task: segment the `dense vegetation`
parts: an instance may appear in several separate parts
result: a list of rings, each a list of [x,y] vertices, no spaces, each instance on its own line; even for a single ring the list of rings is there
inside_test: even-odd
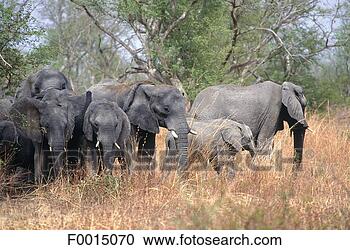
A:
[[[207,86],[222,83],[248,84],[262,80],[272,80],[278,82],[291,81],[304,86],[311,107],[318,107],[327,104],[349,104],[350,88],[350,21],[348,17],[350,12],[350,5],[347,1],[295,0],[278,1],[252,0],[152,0],[148,1],[132,0],[90,0],[86,1],[74,0],[49,0],[41,1],[1,0],[0,5],[0,79],[3,94],[12,94],[22,79],[39,68],[50,66],[63,71],[73,82],[77,89],[81,90],[106,78],[115,78],[121,81],[148,78],[154,81],[174,85],[185,91],[191,99],[202,89]]]
[[[287,129],[277,135],[275,142],[276,151],[282,150],[282,158],[276,154],[271,158],[256,159],[264,168],[257,171],[250,168],[245,162],[247,155],[244,154],[237,158],[241,171],[239,171],[234,180],[226,179],[224,174],[220,179],[214,171],[192,171],[186,182],[173,173],[169,174],[161,171],[151,174],[146,171],[138,171],[122,181],[117,177],[113,178],[109,176],[77,178],[73,179],[68,177],[40,187],[31,192],[21,192],[15,184],[18,179],[15,175],[10,179],[5,179],[0,172],[0,196],[5,197],[0,204],[0,225],[0,229],[152,229],[350,229],[350,173],[349,169],[350,155],[345,153],[350,147],[350,130],[344,126],[349,121],[343,120],[344,124],[340,123],[338,118],[334,118],[332,115],[321,118],[317,115],[310,115],[308,123],[314,129],[314,133],[307,132],[306,151],[304,162],[304,170],[296,177],[291,170],[291,165],[281,160],[291,157],[293,153],[291,138]],[[157,139],[164,146],[166,132],[161,134]],[[20,197],[12,200],[8,196],[13,197]],[[115,176],[120,176],[118,171]]]

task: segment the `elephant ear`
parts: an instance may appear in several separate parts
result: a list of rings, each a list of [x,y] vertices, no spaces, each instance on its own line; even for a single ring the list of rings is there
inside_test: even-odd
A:
[[[117,117],[122,120],[122,128],[120,133],[119,140],[118,140],[121,144],[125,144],[129,138],[131,131],[131,127],[130,122],[127,115],[119,108],[120,112],[120,115]]]
[[[153,133],[159,133],[159,124],[154,112],[150,109],[151,100],[155,94],[153,85],[145,84],[137,84],[132,90],[129,94],[125,103],[123,109],[126,113],[131,123],[137,126],[146,131]]]
[[[0,121],[0,141],[6,142],[5,141],[18,144],[18,133],[16,127],[13,122],[9,121]]]
[[[15,95],[16,99],[18,99],[28,97],[32,97],[32,88],[33,88],[38,75],[37,73],[31,75],[26,79],[23,81],[22,82],[20,86],[17,90]]]
[[[241,128],[237,127],[238,128],[225,128],[221,131],[221,135],[224,141],[228,144],[232,146],[235,150],[239,152],[242,148],[241,141],[241,132],[242,134]]]
[[[68,103],[67,110],[67,122],[68,120],[67,126],[67,130],[66,141],[68,141],[73,137],[73,133],[75,125],[75,118],[77,114],[75,114],[74,108],[72,104],[70,103]]]
[[[45,103],[43,103],[38,100],[30,98],[22,98],[13,104],[10,111],[10,116],[16,127],[21,129],[26,136],[30,138],[33,142],[40,143],[42,142],[42,132],[40,124],[40,113],[39,109],[45,108]]]
[[[126,98],[126,101],[124,103],[123,108],[122,108],[124,112],[127,112],[129,109],[131,105],[135,98],[136,93],[139,88],[142,84],[143,83],[138,83],[134,85],[133,85]]]
[[[93,128],[91,123],[90,122],[90,116],[91,116],[95,105],[93,104],[91,104],[87,109],[85,114],[84,117],[83,128],[83,132],[87,140],[92,141],[93,141]]]
[[[64,88],[61,89],[65,89],[69,90],[74,91],[74,88],[72,84],[62,72],[59,72],[62,76],[65,81],[65,85]]]
[[[303,110],[304,108],[298,99],[295,90],[295,86],[297,86],[293,84],[288,82],[284,82],[282,85],[282,101],[283,105],[287,108],[288,113],[292,118],[305,127],[307,127],[307,124],[305,119]]]

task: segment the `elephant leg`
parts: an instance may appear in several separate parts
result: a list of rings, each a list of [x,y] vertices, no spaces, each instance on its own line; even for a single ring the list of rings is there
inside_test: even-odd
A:
[[[141,149],[140,153],[143,155],[148,155],[153,156],[155,147],[155,134],[145,132],[141,138],[140,136],[139,145],[139,149]]]
[[[230,179],[234,177],[236,172],[235,165],[235,157],[234,157],[237,153],[236,149],[232,147],[227,145],[225,146],[220,146],[220,145],[216,147],[216,167],[214,168],[218,174],[221,174],[225,165],[227,168],[227,175]]]
[[[83,143],[84,152],[83,153],[84,160],[83,158],[84,165],[82,166],[85,166],[87,171],[94,175],[97,175],[98,173],[98,161],[96,149],[95,150],[93,142],[85,141]]]
[[[155,135],[156,134],[152,133],[143,132],[139,138],[139,145],[138,149],[139,155],[141,158],[141,164],[145,164],[144,166],[148,169],[153,168],[152,160],[153,158],[155,146]]]
[[[35,183],[40,184],[42,183],[43,173],[44,156],[41,148],[41,144],[35,144],[34,146],[35,150],[34,157],[34,177]]]
[[[232,180],[235,176],[238,168],[237,167],[237,163],[235,162],[237,153],[238,153],[235,149],[231,149],[230,152],[230,160],[228,165],[227,166],[227,176],[229,180]]]
[[[85,159],[83,150],[80,148],[78,150],[78,160],[79,158],[78,162],[79,160],[78,164],[79,168],[80,168],[82,169],[84,165],[85,167]]]
[[[259,134],[257,138],[257,148],[258,154],[263,155],[268,155],[272,152],[273,142],[273,133],[272,133],[268,130],[269,131],[265,131],[268,129],[262,129]]]
[[[131,141],[128,141],[125,146],[124,154],[125,158],[125,161],[127,169],[128,174],[132,174],[131,173],[135,168],[135,164],[133,160],[132,153],[132,145]]]
[[[223,166],[220,163],[217,156],[215,157],[211,159],[209,159],[209,162],[214,166],[214,170],[216,171],[219,176],[222,171]]]

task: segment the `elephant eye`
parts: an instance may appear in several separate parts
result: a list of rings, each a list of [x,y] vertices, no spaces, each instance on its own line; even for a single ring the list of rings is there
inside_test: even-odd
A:
[[[169,113],[169,108],[165,107],[161,109],[159,109],[157,113],[161,116],[162,116],[166,117]]]
[[[169,107],[167,106],[155,106],[154,108],[153,106],[153,111],[160,116],[167,116],[169,113]]]
[[[48,131],[47,127],[41,127],[41,130],[43,134],[47,134],[47,129]]]

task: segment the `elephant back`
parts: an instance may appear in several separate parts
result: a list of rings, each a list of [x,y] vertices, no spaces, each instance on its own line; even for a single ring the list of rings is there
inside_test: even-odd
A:
[[[64,90],[64,89],[72,91],[74,90],[72,84],[63,73],[57,70],[45,68],[31,75],[21,83],[21,86],[17,89],[15,97],[18,99],[28,97],[42,98],[43,94],[42,92],[51,89]]]

